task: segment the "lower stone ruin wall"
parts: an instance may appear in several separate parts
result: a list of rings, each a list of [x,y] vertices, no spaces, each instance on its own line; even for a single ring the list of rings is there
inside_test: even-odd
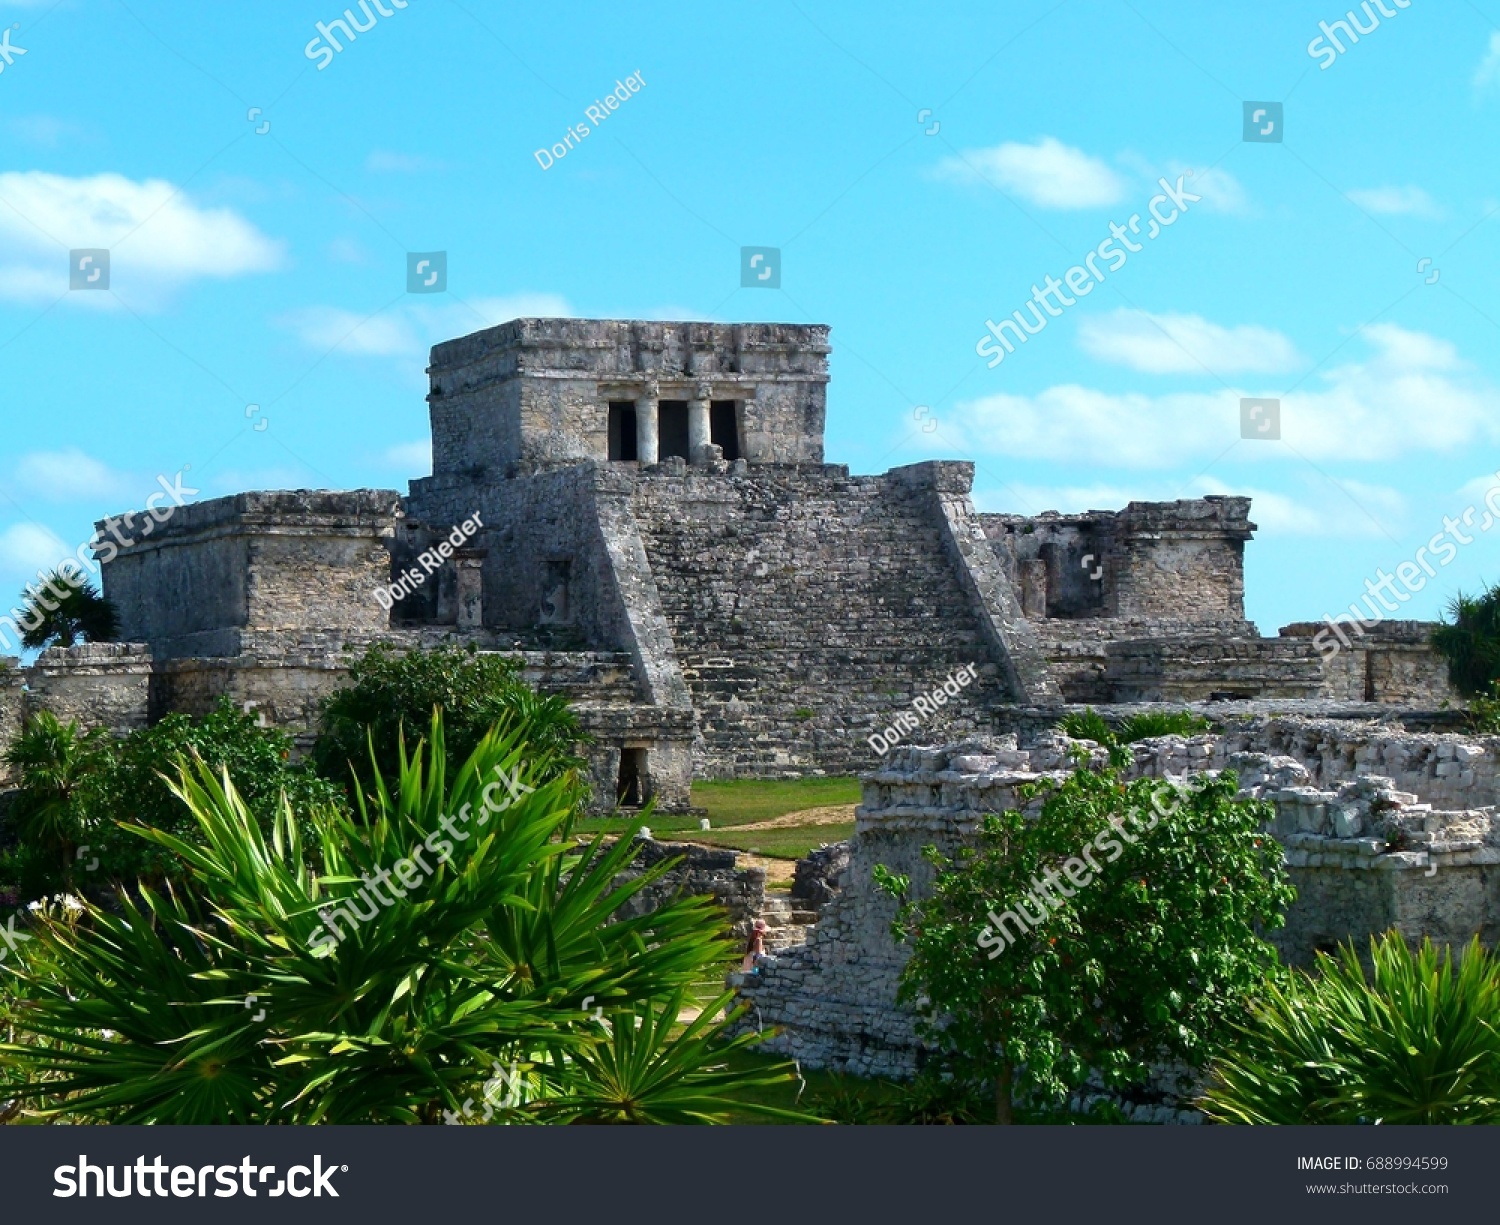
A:
[[[1494,809],[1496,744],[1449,736],[1390,735],[1340,738],[1330,729],[1278,720],[1235,737],[1166,738],[1136,746],[1135,772],[1150,777],[1232,767],[1245,795],[1270,800],[1277,813],[1271,832],[1282,843],[1299,897],[1273,941],[1291,963],[1307,964],[1315,951],[1396,928],[1409,938],[1463,944],[1476,934],[1488,942],[1500,939],[1500,823]],[[781,1027],[768,1046],[808,1065],[865,1075],[910,1076],[928,1057],[908,1013],[894,1003],[908,951],[890,935],[896,904],[872,883],[875,864],[911,876],[915,893],[931,888],[932,872],[920,849],[931,843],[950,854],[974,831],[983,812],[1020,808],[1017,789],[1044,774],[1062,777],[1076,743],[1053,733],[1023,751],[1011,737],[983,739],[958,746],[902,749],[881,772],[868,775],[841,894],[828,903],[807,944],[766,962],[739,987],[756,1027]],[[1257,739],[1309,751],[1307,764],[1286,752],[1246,751]],[[1422,788],[1448,793],[1467,775],[1463,798],[1449,809]],[[1384,762],[1404,762],[1403,782],[1377,776],[1373,768]],[[1458,774],[1437,769],[1459,763]]]
[[[667,902],[679,896],[709,896],[727,912],[730,934],[741,939],[747,938],[754,922],[764,910],[766,873],[764,868],[738,868],[738,852],[681,844],[666,844],[647,838],[638,839],[639,849],[630,869],[617,879],[617,885],[638,877],[664,860],[679,859],[661,878],[638,893],[618,913],[618,917],[625,918],[653,912]]]

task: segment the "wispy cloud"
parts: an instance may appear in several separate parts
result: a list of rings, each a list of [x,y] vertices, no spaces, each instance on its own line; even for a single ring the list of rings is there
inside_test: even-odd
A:
[[[1500,443],[1500,389],[1472,372],[1449,341],[1390,324],[1367,326],[1360,335],[1368,356],[1324,371],[1318,387],[1281,396],[1281,434],[1288,446],[1261,443],[1238,445],[1235,458],[1276,461],[1305,457],[1333,462],[1386,461],[1416,452],[1449,453],[1477,445]],[[1238,444],[1240,396],[1280,396],[1278,388],[1253,387],[1154,395],[1104,391],[1070,382],[1027,395],[996,394],[961,403],[933,439],[951,448],[956,438],[967,453],[1096,465],[1109,468],[1168,468],[1217,456]]]
[[[939,178],[959,182],[979,183],[986,180],[1038,207],[1054,209],[1080,209],[1106,206],[1119,202],[1125,195],[1125,180],[1101,160],[1047,135],[1033,144],[1008,142],[987,148],[971,149],[941,160],[932,172]]]
[[[67,249],[104,247],[111,251],[111,284],[129,300],[149,305],[177,286],[202,277],[224,279],[273,270],[281,266],[285,248],[229,208],[200,208],[183,190],[164,180],[135,181],[112,172],[79,179],[33,171],[0,173],[0,196],[9,206],[0,210],[0,295],[26,300],[52,301],[68,289]],[[78,294],[77,298],[108,299],[108,294]]]
[[[1405,215],[1436,219],[1444,217],[1443,209],[1422,189],[1415,186],[1384,186],[1379,188],[1350,190],[1347,194],[1351,200],[1367,212],[1384,215]]]
[[[1158,314],[1122,309],[1098,316],[1088,316],[1080,323],[1079,338],[1082,349],[1097,359],[1151,373],[1211,373],[1220,375],[1281,372],[1297,368],[1303,361],[1292,342],[1280,332],[1253,325],[1226,328],[1194,314]]]

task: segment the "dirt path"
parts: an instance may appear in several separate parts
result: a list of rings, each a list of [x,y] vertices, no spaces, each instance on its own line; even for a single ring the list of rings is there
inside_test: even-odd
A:
[[[764,821],[721,827],[722,831],[734,833],[846,823],[855,820],[855,804],[813,807]],[[767,885],[788,884],[794,879],[794,860],[769,857],[738,851],[738,865],[743,868],[761,868],[765,870]],[[676,840],[714,849],[721,849],[709,843],[697,842],[687,833],[671,835]]]
[[[790,813],[765,821],[722,827],[727,831],[751,831],[852,822],[855,818],[856,803],[812,808]]]

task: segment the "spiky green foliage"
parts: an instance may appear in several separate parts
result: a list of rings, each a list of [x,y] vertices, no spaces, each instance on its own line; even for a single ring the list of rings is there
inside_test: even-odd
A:
[[[1207,719],[1190,711],[1144,711],[1128,716],[1121,723],[1118,735],[1120,743],[1129,744],[1152,738],[1167,736],[1191,737],[1208,731],[1212,726]]]
[[[495,1065],[523,1067],[539,1087],[517,1111],[532,1120],[584,1114],[628,1084],[633,1108],[643,1119],[688,1110],[711,1118],[735,1079],[716,1070],[711,1042],[723,1024],[702,1025],[675,1041],[668,1034],[674,1001],[730,950],[717,908],[705,897],[680,898],[647,915],[613,921],[620,908],[654,883],[670,864],[621,882],[635,849],[626,841],[579,843],[571,834],[581,795],[572,774],[542,778],[516,730],[488,733],[456,772],[449,774],[442,720],[434,719],[429,742],[402,757],[395,791],[378,780],[367,809],[355,817],[333,809],[310,815],[317,847],[308,855],[294,810],[283,804],[268,840],[230,778],[197,761],[175,785],[197,824],[197,841],[141,826],[137,835],[181,859],[181,884],[122,897],[113,911],[91,906],[76,925],[45,915],[7,971],[17,975],[11,1021],[20,1036],[1,1049],[23,1101],[41,1115],[127,1123],[417,1123],[470,1118]],[[611,1064],[592,1008],[604,1006],[617,1033],[650,1005],[658,1020]],[[642,1065],[652,1073],[621,1078],[614,1064]]]
[[[22,616],[18,619],[23,627],[22,646],[38,651],[52,645],[71,647],[83,641],[98,642],[113,642],[119,635],[118,613],[113,603],[101,595],[92,583],[83,580],[81,571],[65,577],[61,571],[55,571],[39,580],[38,588],[29,588],[22,595]]]
[[[876,880],[904,902],[892,932],[912,946],[899,997],[920,1012],[919,1028],[947,1057],[956,1080],[986,1079],[993,1087],[996,1121],[1011,1122],[1017,1102],[1049,1107],[1083,1084],[1092,1068],[1112,1087],[1125,1088],[1145,1081],[1150,1063],[1167,1055],[1200,1067],[1215,1053],[1246,1001],[1278,964],[1275,951],[1258,933],[1282,923],[1282,911],[1292,898],[1280,847],[1263,831],[1272,814],[1267,803],[1237,799],[1234,775],[1205,776],[1180,791],[1148,778],[1127,781],[1115,767],[1077,770],[1060,783],[1045,782],[1025,789],[1026,802],[1041,799],[1040,811],[987,814],[973,840],[950,859],[930,846],[924,852],[936,875],[929,893],[910,900],[910,879],[877,868]]]
[[[1447,663],[1450,683],[1465,697],[1490,695],[1500,676],[1500,585],[1493,585],[1475,597],[1459,593],[1450,603],[1446,611],[1449,621],[1434,628],[1431,640],[1434,647]]]
[[[1143,711],[1129,716],[1122,720],[1117,728],[1112,728],[1104,718],[1090,707],[1081,712],[1069,712],[1059,720],[1057,727],[1071,738],[1092,741],[1104,747],[1117,747],[1152,738],[1172,735],[1189,737],[1209,731],[1212,725],[1207,719],[1190,711]]]
[[[1237,1038],[1218,1059],[1203,1108],[1210,1117],[1224,1123],[1279,1124],[1500,1124],[1500,958],[1473,940],[1455,967],[1451,947],[1438,951],[1428,939],[1414,952],[1397,931],[1370,941],[1371,973],[1367,974],[1352,943],[1341,947],[1337,958],[1319,952],[1314,972],[1299,972],[1285,985],[1272,984]]]
[[[516,664],[505,657],[452,647],[402,652],[378,643],[352,664],[348,683],[325,702],[312,759],[322,776],[344,785],[353,771],[363,791],[372,792],[376,773],[393,789],[400,772],[400,744],[403,734],[426,726],[436,708],[443,711],[450,773],[455,771],[493,727],[503,722],[528,739],[530,758],[543,776],[581,769],[585,764],[576,754],[576,746],[589,741],[562,695],[542,696],[520,678]]]

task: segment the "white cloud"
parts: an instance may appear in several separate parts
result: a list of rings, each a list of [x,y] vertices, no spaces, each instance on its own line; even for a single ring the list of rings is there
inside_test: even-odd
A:
[[[1291,341],[1278,331],[1252,325],[1224,328],[1197,315],[1157,314],[1121,308],[1103,315],[1086,316],[1079,327],[1080,346],[1094,358],[1151,373],[1209,372],[1220,375],[1244,373],[1270,373],[1295,369],[1303,362]]]
[[[278,316],[275,322],[297,333],[308,347],[325,352],[336,349],[346,355],[383,357],[422,360],[432,345],[519,318],[572,316],[568,301],[557,294],[521,293],[511,295],[442,302],[432,305],[408,301],[373,316],[330,306],[312,306]]]
[[[1486,89],[1500,79],[1500,32],[1491,32],[1486,54],[1475,73],[1473,84],[1477,90]]]
[[[48,501],[63,502],[84,498],[94,499],[129,495],[132,487],[122,474],[76,448],[53,452],[36,452],[23,456],[16,466],[14,480],[26,492]]]
[[[1405,215],[1436,219],[1443,218],[1443,211],[1423,189],[1415,186],[1397,187],[1385,186],[1380,188],[1350,190],[1347,194],[1352,201],[1367,212],[1382,215]]]
[[[369,316],[334,307],[316,306],[293,311],[278,317],[276,322],[296,332],[308,347],[325,352],[336,349],[351,355],[382,356],[420,352],[420,340],[405,318],[394,310]]]
[[[83,126],[72,121],[45,114],[12,117],[4,122],[6,129],[17,138],[32,144],[48,147],[57,147],[65,138],[75,141],[82,139],[87,132]]]
[[[370,260],[367,252],[357,240],[347,237],[337,237],[328,244],[326,250],[329,258],[337,262],[360,265],[368,264]]]
[[[58,248],[108,248],[111,253],[111,285],[129,301],[149,304],[180,284],[203,277],[227,278],[277,269],[283,261],[283,244],[269,238],[231,209],[198,207],[172,184],[162,180],[135,181],[112,172],[80,178],[31,171],[0,173],[0,198],[9,206],[0,208],[0,293],[13,298],[51,300],[67,291],[66,261]],[[109,299],[107,294],[77,294],[77,298]]]
[[[396,444],[386,449],[381,456],[381,460],[384,464],[397,468],[413,476],[424,475],[431,473],[432,459],[430,438],[418,441]]]
[[[980,468],[976,471],[974,500],[977,508],[985,512],[1038,515],[1050,510],[1065,514],[1076,514],[1091,510],[1117,510],[1134,500],[1166,500],[1172,495],[1164,482],[1147,479],[1133,485],[1039,486],[1022,483],[1011,483],[995,488],[988,486],[989,474]]]
[[[1360,336],[1370,354],[1322,372],[1318,387],[1280,396],[1276,388],[1244,388],[1159,395],[1105,392],[1075,384],[1056,385],[1034,395],[997,394],[961,403],[946,424],[974,453],[1129,468],[1170,467],[1214,457],[1237,445],[1236,459],[1310,459],[1343,462],[1390,460],[1414,452],[1450,453],[1464,447],[1500,442],[1500,391],[1471,372],[1449,342],[1389,324],[1366,327]],[[1286,445],[1239,442],[1239,397],[1280,397],[1281,433]]]
[[[964,150],[960,155],[943,159],[934,170],[936,177],[963,182],[986,180],[1040,208],[1077,209],[1108,206],[1123,199],[1126,182],[1104,162],[1048,136],[1032,144],[1008,142],[988,148]]]
[[[65,558],[76,555],[77,545],[70,547],[52,531],[34,523],[22,522],[0,532],[0,571],[33,577],[38,570],[49,571]]]
[[[1337,482],[1316,476],[1302,482],[1301,492],[1296,495],[1241,485],[1233,485],[1206,474],[1191,482],[1191,492],[1202,495],[1246,496],[1252,498],[1251,517],[1261,536],[1302,536],[1318,538],[1385,538],[1388,533],[1395,534],[1407,512],[1406,498],[1396,489],[1340,478]]]

